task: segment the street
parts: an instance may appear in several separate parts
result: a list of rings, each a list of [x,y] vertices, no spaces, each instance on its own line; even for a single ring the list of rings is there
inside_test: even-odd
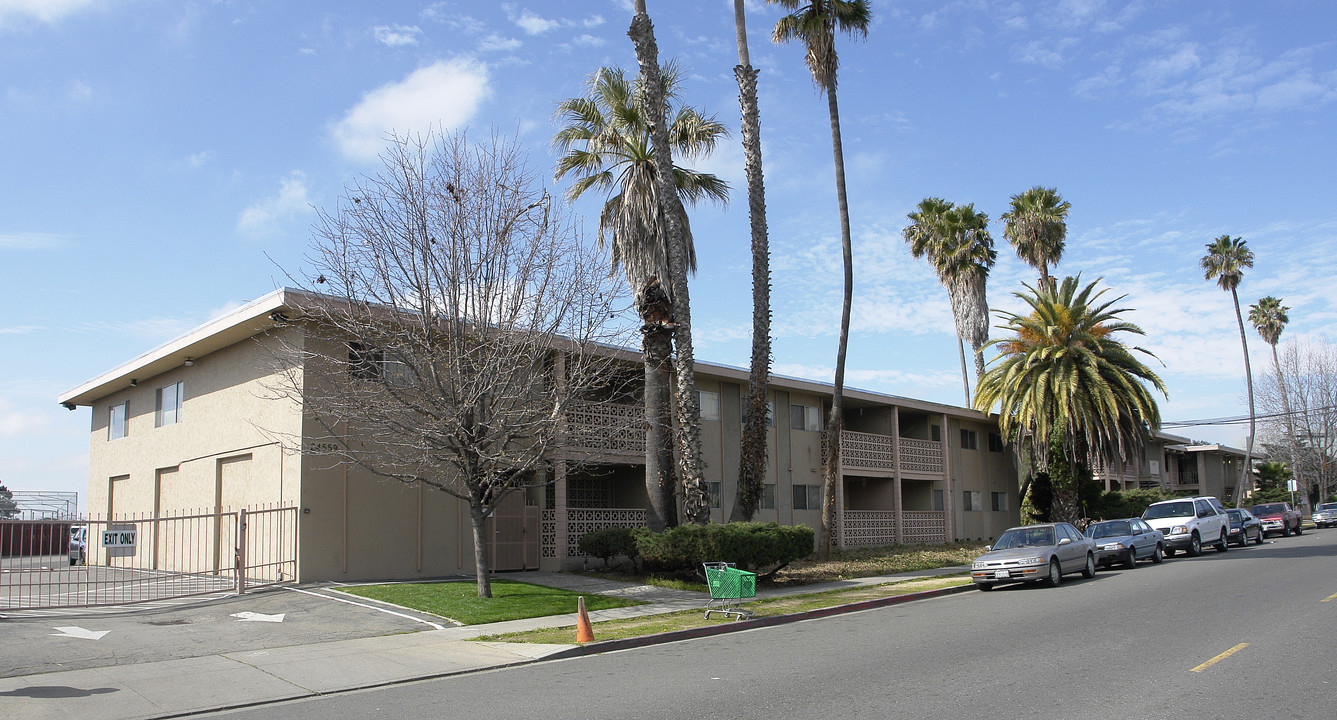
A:
[[[1058,588],[1014,586],[747,632],[222,713],[227,718],[389,718],[494,716],[560,718],[921,718],[925,717],[1070,718],[1249,718],[1330,717],[1337,674],[1330,635],[1337,622],[1337,532],[1319,532],[1191,559],[1181,555],[1158,566],[1142,562],[1136,570],[1103,570],[1092,581],[1071,576]]]

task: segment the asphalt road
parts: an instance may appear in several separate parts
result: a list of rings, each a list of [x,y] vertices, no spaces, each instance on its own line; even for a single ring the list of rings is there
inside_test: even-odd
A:
[[[604,718],[978,718],[1329,718],[1337,695],[1337,656],[1330,638],[1337,619],[1337,531],[1324,531],[1191,559],[1181,555],[1160,565],[1102,571],[1092,581],[1071,576],[1058,588],[1014,586],[734,634],[224,713],[234,719],[481,717]]]

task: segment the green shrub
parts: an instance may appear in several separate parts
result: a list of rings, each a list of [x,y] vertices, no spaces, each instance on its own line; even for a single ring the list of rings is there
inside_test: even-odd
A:
[[[657,534],[641,529],[635,533],[637,548],[647,568],[661,571],[679,573],[699,573],[703,562],[730,562],[740,568],[768,576],[797,559],[811,555],[814,547],[814,531],[809,526],[781,526],[776,523],[729,523],[698,526],[685,524]]]
[[[603,559],[606,567],[610,565],[612,558],[623,555],[629,558],[634,564],[638,564],[639,554],[633,529],[621,527],[611,527],[588,533],[580,537],[578,541],[579,548],[582,553]]]
[[[1114,519],[1140,516],[1152,503],[1174,497],[1158,489],[1135,489],[1122,491],[1110,491],[1102,493],[1097,501],[1087,508],[1087,516],[1093,519]]]

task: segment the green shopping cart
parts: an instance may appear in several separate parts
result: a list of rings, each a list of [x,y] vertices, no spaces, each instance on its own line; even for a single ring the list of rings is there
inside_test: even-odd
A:
[[[715,612],[735,616],[735,620],[754,617],[754,613],[741,607],[742,599],[756,597],[756,573],[736,569],[732,563],[720,562],[708,562],[703,564],[711,595],[704,616],[707,620]]]

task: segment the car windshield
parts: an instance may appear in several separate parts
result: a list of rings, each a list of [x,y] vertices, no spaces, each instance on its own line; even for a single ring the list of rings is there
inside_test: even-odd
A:
[[[1153,505],[1147,508],[1142,518],[1146,520],[1165,518],[1184,517],[1195,517],[1195,511],[1193,501],[1180,501]]]
[[[1027,547],[1045,547],[1055,545],[1054,527],[1037,527],[1035,528],[1019,528],[1006,531],[993,546],[992,550],[1003,550]]]
[[[1279,514],[1284,512],[1284,506],[1280,504],[1274,503],[1253,506],[1252,511],[1254,515]]]
[[[1229,516],[1232,523],[1237,523],[1242,522],[1243,515],[1241,510],[1235,509],[1228,509],[1227,513]]]
[[[1087,529],[1087,535],[1094,539],[1132,535],[1132,531],[1130,525],[1127,521],[1114,521],[1112,522],[1103,522],[1094,524]]]
[[[1322,503],[1316,508],[1320,511],[1337,511],[1337,503]]]

